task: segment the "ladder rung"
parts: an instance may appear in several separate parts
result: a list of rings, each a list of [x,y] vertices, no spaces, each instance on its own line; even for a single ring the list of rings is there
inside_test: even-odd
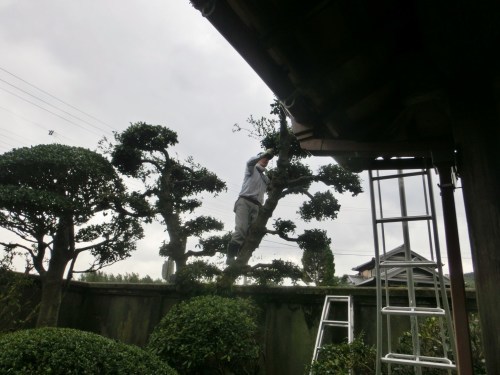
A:
[[[456,366],[450,359],[446,358],[433,357],[423,356],[417,357],[417,356],[395,353],[390,353],[381,358],[382,362],[389,363],[428,367],[448,369],[455,369]]]
[[[382,261],[379,266],[382,268],[405,267],[426,267],[437,268],[437,263],[433,261]]]
[[[323,307],[323,311],[321,315],[321,320],[316,339],[312,361],[317,360],[319,350],[322,348],[323,337],[324,331],[326,326],[331,326],[336,327],[347,328],[347,338],[350,343],[353,338],[352,306],[352,300],[351,296],[332,296],[330,295],[325,297],[325,301]],[[342,321],[325,319],[329,316],[329,314],[331,303],[342,302],[346,303],[347,315],[347,321]]]
[[[390,179],[397,178],[405,177],[409,177],[416,176],[424,175],[427,173],[424,171],[421,171],[417,172],[413,172],[394,174],[381,176],[377,176],[373,177],[372,178],[373,181]]]
[[[431,316],[445,316],[445,310],[441,308],[412,307],[388,306],[383,308],[381,313],[389,315],[401,315],[422,316],[426,315]]]
[[[401,222],[416,221],[427,220],[431,220],[433,216],[427,215],[419,215],[415,216],[397,217],[376,219],[375,222],[378,224],[382,223]]]
[[[345,321],[326,320],[325,320],[321,321],[322,326],[323,325],[330,326],[345,327],[349,327],[349,322]]]

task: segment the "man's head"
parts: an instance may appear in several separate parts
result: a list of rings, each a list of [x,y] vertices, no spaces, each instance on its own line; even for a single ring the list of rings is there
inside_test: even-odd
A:
[[[258,163],[261,167],[267,167],[269,160],[273,158],[274,154],[272,149],[268,149],[264,152],[262,152],[257,155],[260,156]]]
[[[264,168],[266,168],[270,159],[271,158],[265,157],[264,157],[260,159],[257,164]]]

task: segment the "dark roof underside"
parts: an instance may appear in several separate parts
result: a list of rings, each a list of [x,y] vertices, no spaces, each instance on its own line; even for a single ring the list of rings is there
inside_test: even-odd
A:
[[[468,72],[489,71],[483,64],[495,64],[493,45],[498,41],[498,25],[494,24],[496,16],[491,15],[485,2],[480,12],[475,11],[473,2],[440,1],[360,0],[191,0],[194,4],[245,59],[287,108],[292,118],[293,128],[303,147],[315,155],[332,156],[343,165],[353,170],[398,167],[403,163],[408,167],[419,167],[428,162],[431,155],[444,153],[450,156],[453,152],[453,142],[449,116],[448,100],[450,94]],[[410,157],[401,162],[390,161],[396,157]]]

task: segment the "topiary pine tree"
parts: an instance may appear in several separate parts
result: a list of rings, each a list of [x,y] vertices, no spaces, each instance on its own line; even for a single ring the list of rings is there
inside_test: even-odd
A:
[[[151,217],[160,217],[167,230],[169,239],[160,247],[160,255],[169,257],[174,260],[177,272],[185,267],[187,260],[190,256],[212,256],[219,252],[224,252],[227,238],[223,236],[212,236],[208,238],[202,238],[203,234],[212,231],[218,231],[223,229],[223,222],[209,216],[199,216],[187,220],[183,219],[203,204],[199,194],[208,193],[216,195],[226,189],[226,184],[213,173],[196,163],[190,158],[183,163],[170,155],[170,148],[178,143],[177,133],[161,125],[152,125],[141,122],[130,125],[123,133],[115,133],[116,144],[111,148],[112,164],[117,167],[120,172],[128,176],[140,179],[144,185],[142,196],[148,199],[152,213]],[[200,251],[187,250],[187,241],[189,237],[199,237]]]
[[[42,287],[41,303],[36,326],[56,326],[61,302],[62,282],[66,268],[69,264],[68,277],[70,279],[78,256],[85,251],[94,257],[94,262],[86,271],[93,271],[128,257],[135,248],[135,241],[142,238],[143,232],[138,218],[142,213],[144,204],[139,197],[128,195],[122,181],[108,160],[95,152],[79,147],[52,144],[15,149],[0,156],[0,226],[18,236],[18,242],[0,242],[7,252],[17,251],[25,253],[40,276]]]
[[[359,176],[344,169],[338,165],[330,164],[323,166],[315,173],[303,162],[310,155],[301,148],[299,142],[292,132],[287,120],[286,112],[276,100],[271,106],[271,113],[278,119],[270,119],[264,118],[256,119],[251,116],[248,121],[252,127],[249,131],[250,135],[259,138],[264,149],[273,149],[275,155],[278,155],[277,165],[267,173],[271,180],[267,193],[267,199],[259,211],[257,218],[250,227],[246,238],[235,262],[226,268],[219,284],[223,288],[229,286],[239,275],[252,272],[252,268],[247,265],[253,253],[259,246],[265,235],[276,235],[288,241],[296,242],[301,249],[305,251],[328,248],[331,241],[324,230],[307,230],[302,234],[292,238],[297,226],[290,220],[275,219],[272,230],[267,227],[269,221],[280,200],[290,195],[302,195],[308,198],[299,209],[298,213],[304,221],[333,219],[337,217],[340,205],[330,190],[313,194],[309,191],[313,182],[320,182],[340,194],[349,192],[354,196],[362,192]],[[236,125],[236,131],[243,129]],[[259,264],[260,269],[264,266]]]

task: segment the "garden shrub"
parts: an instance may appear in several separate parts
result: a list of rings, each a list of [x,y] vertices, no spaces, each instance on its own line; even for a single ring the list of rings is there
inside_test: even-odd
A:
[[[49,374],[54,375],[81,374],[166,375],[173,375],[177,373],[165,363],[150,353],[137,347],[118,342],[93,333],[65,328],[47,328],[41,328],[17,331],[0,336],[0,374]]]
[[[258,328],[257,323],[258,310],[250,300],[238,298],[234,299],[217,296],[199,296],[175,305],[163,318],[151,335],[148,344],[147,349],[167,362],[182,374],[223,374],[229,372],[236,374],[243,374],[254,373],[258,365],[259,349],[256,338]]]
[[[435,317],[431,317],[419,322],[419,338],[421,355],[433,357],[444,357],[443,346],[441,338],[441,333],[440,318]],[[478,316],[470,313],[469,320],[473,370],[475,375],[481,375],[486,374],[486,370],[484,356],[481,341],[481,335]],[[413,346],[411,332],[407,331],[401,336],[397,350],[397,352],[402,353],[411,354]],[[445,375],[449,374],[448,370],[422,367],[422,375]],[[414,371],[412,367],[408,366],[393,366],[393,370],[402,375],[413,375]],[[449,336],[445,327],[446,347],[450,349],[447,352],[447,357],[453,360],[453,355],[449,340]],[[456,371],[452,371],[451,374],[456,374]]]
[[[38,290],[35,286],[32,278],[26,275],[11,271],[9,267],[0,260],[0,333],[13,331],[24,328],[29,328],[33,326],[37,315],[38,309],[32,301],[36,300],[35,295]]]
[[[318,359],[309,366],[306,373],[313,375],[370,375],[375,374],[376,348],[365,344],[363,340],[363,334],[354,339],[351,343],[346,342],[338,344],[329,344],[325,345],[319,350]]]
[[[222,274],[222,271],[220,270],[214,265],[201,260],[198,260],[188,264],[180,270],[173,276],[173,280],[179,289],[183,290],[185,293],[191,291],[195,292],[197,291],[214,289],[216,278]]]

